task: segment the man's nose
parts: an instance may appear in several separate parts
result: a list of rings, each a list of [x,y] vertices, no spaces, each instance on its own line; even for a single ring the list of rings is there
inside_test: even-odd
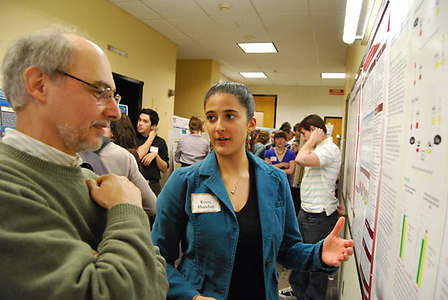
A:
[[[121,111],[118,105],[115,101],[109,101],[105,107],[104,108],[103,114],[105,114],[107,118],[111,121],[117,120],[121,118]]]

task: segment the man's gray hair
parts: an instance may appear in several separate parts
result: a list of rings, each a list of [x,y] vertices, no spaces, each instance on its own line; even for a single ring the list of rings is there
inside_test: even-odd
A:
[[[74,29],[63,27],[53,27],[21,37],[12,43],[6,53],[2,64],[3,90],[8,101],[12,108],[17,112],[29,102],[31,98],[27,92],[24,81],[24,73],[26,69],[33,66],[39,68],[46,74],[52,78],[54,78],[57,70],[64,71],[74,61],[73,47],[72,43],[63,34],[77,34]]]

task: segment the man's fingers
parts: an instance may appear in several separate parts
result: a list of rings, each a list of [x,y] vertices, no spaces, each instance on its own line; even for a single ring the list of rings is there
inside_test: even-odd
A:
[[[90,191],[93,190],[93,189],[98,187],[98,185],[96,181],[92,179],[88,179],[87,178],[86,183]]]

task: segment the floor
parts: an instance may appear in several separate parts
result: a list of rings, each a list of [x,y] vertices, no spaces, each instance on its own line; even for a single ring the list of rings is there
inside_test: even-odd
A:
[[[327,291],[326,300],[338,300],[339,295],[338,286],[338,271],[334,276],[330,277],[329,276],[329,281]],[[279,290],[284,288],[289,287],[288,279],[290,271],[291,270],[282,269],[284,268],[279,265],[277,265],[277,269],[279,273]]]

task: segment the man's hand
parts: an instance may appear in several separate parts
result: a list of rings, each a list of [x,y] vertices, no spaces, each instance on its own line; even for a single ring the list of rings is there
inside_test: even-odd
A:
[[[146,166],[147,166],[155,159],[158,154],[155,152],[151,152],[147,154],[141,159],[141,163]]]
[[[317,128],[317,127],[311,132],[309,140],[313,142],[313,146],[314,146],[320,143],[328,137],[326,135],[321,128]]]
[[[132,204],[141,208],[142,207],[141,192],[136,186],[125,177],[109,174],[98,177],[95,181],[91,179],[87,179],[86,182],[90,192],[92,199],[105,209],[109,209],[117,204],[124,203]]]
[[[151,145],[156,136],[156,132],[155,130],[151,130],[148,135],[148,136],[147,140],[150,141]]]
[[[339,238],[339,234],[345,223],[345,218],[340,217],[332,231],[325,239],[323,243],[322,254],[322,259],[325,264],[329,266],[339,267],[341,261],[346,261],[350,258],[348,257],[353,254],[353,240],[347,240]]]

